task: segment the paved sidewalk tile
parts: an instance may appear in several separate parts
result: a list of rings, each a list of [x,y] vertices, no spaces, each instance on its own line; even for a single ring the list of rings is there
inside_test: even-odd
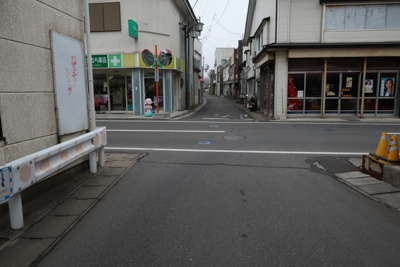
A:
[[[38,239],[18,238],[5,248],[0,251],[0,258],[1,266],[29,266],[35,260],[54,242],[55,238],[43,239]]]
[[[50,215],[80,215],[96,200],[92,199],[67,199],[62,203],[55,209],[51,212],[50,211]]]
[[[400,209],[400,193],[392,193],[388,194],[384,194],[378,195],[373,196],[381,200],[388,205],[394,208],[399,209]]]
[[[376,194],[380,194],[396,192],[400,192],[400,188],[397,188],[389,184],[385,183],[377,183],[379,184],[361,185],[357,187],[360,188],[360,189],[372,195]]]
[[[107,186],[112,184],[118,177],[119,176],[107,176],[97,175],[88,182],[87,181],[86,185],[96,186],[103,185],[107,185]]]
[[[107,187],[108,186],[85,186],[87,185],[83,186],[71,196],[69,197],[72,199],[76,198],[81,199],[85,199],[98,198],[104,191]]]
[[[57,238],[76,220],[78,216],[47,216],[42,220],[34,225],[21,235],[21,237],[30,238]]]
[[[359,178],[351,179],[347,179],[346,182],[357,186],[362,185],[377,184],[381,184],[385,183],[372,177],[366,177],[364,178]]]
[[[134,161],[113,161],[115,162],[110,162],[110,165],[109,163],[108,167],[115,168],[126,168],[130,166],[133,162]]]
[[[100,173],[99,174],[99,175],[108,176],[112,176],[116,175],[118,176],[122,174],[126,169],[127,168],[106,168]]]
[[[369,177],[371,176],[360,171],[355,171],[353,172],[347,172],[339,173],[335,173],[335,177],[336,176],[343,179],[351,179],[356,178]]]

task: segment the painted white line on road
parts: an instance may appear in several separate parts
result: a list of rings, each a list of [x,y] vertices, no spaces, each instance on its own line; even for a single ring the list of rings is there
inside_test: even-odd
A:
[[[254,122],[247,122],[235,121],[222,121],[218,123],[225,124],[242,124],[244,123],[249,124],[249,123],[261,125],[277,124],[288,125],[341,125],[345,124],[347,126],[399,126],[399,124],[389,123],[364,123],[360,122],[356,123],[342,122],[333,122],[329,123],[323,122],[274,122],[272,121],[260,123],[261,122],[256,122],[252,119],[247,119]],[[156,124],[165,123],[195,123],[193,124],[200,123],[212,123],[211,121],[207,122],[208,121],[188,121],[168,120],[164,121],[156,120],[158,121],[144,120],[96,120],[96,122],[117,123],[158,123]],[[222,120],[227,120],[226,118]],[[211,120],[213,119],[209,118]]]
[[[212,150],[190,149],[179,149],[157,148],[132,148],[110,147],[105,147],[106,150],[131,150],[150,151],[173,152],[188,152],[211,153],[235,153],[258,154],[281,154],[304,155],[367,155],[370,153],[366,152],[362,153],[363,152],[317,152],[295,151],[264,151],[242,150]]]
[[[177,133],[225,133],[225,131],[205,131],[187,130],[111,130],[107,129],[107,132],[160,132]]]
[[[396,135],[400,135],[400,133],[386,133],[389,134]]]

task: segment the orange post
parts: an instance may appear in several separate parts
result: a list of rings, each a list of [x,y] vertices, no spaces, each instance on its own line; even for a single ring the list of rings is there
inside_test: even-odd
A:
[[[156,90],[157,106],[157,113],[159,113],[159,92],[158,81],[156,81]],[[155,45],[155,54],[156,62],[155,60],[156,68],[156,72],[158,72],[157,54],[157,45]]]

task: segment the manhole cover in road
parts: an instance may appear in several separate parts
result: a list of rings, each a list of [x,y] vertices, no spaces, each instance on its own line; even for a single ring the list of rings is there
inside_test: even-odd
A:
[[[242,136],[225,136],[222,138],[229,140],[238,140],[243,139],[246,137]]]
[[[360,169],[359,169],[345,159],[322,159],[317,161],[329,172],[334,173],[349,172],[356,171],[360,171]]]
[[[207,145],[212,143],[208,141],[201,141],[197,143],[201,145]]]

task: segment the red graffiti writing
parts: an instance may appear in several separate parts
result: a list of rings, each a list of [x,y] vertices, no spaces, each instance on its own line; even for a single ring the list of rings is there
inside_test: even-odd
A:
[[[68,68],[66,68],[66,76],[68,84],[68,86],[67,88],[69,93],[68,94],[69,96],[72,92],[72,87],[75,88],[76,82],[76,77],[78,74],[76,67],[77,63],[76,58],[76,56],[72,56],[71,59],[71,63],[72,69],[70,72]],[[72,72],[72,76],[71,74]]]

